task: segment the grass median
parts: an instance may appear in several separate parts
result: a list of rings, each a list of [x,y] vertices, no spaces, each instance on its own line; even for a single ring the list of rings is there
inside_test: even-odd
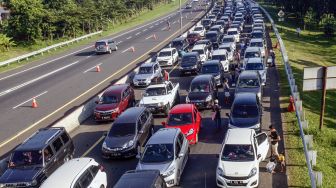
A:
[[[110,24],[106,30],[101,35],[97,35],[90,38],[68,46],[65,46],[54,51],[52,50],[48,53],[44,53],[44,56],[40,55],[33,57],[29,58],[29,60],[24,60],[19,63],[12,63],[9,65],[0,67],[0,73],[22,66],[26,64],[46,57],[46,56],[55,55],[65,52],[70,49],[78,47],[85,44],[92,43],[100,38],[114,34],[118,32],[125,31],[133,27],[155,19],[175,10],[179,7],[179,1],[175,0],[168,4],[157,5],[152,11],[148,10],[144,11],[140,13],[135,17],[128,20],[122,23],[114,24],[115,25]],[[41,41],[34,45],[26,46],[18,46],[10,48],[10,50],[5,52],[1,52],[0,62],[12,58],[46,47],[57,43],[65,41],[70,39],[59,39],[61,40],[47,41]],[[181,3],[183,4],[188,0],[181,0]]]
[[[303,76],[303,67],[330,66],[336,65],[336,38],[326,38],[321,31],[303,31],[299,37],[295,31],[298,26],[298,21],[294,18],[287,18],[285,22],[277,23],[279,29],[287,51],[294,76],[300,92],[300,96],[303,102],[303,107],[305,112],[305,116],[309,123],[309,128],[305,130],[305,134],[313,135],[314,144],[312,149],[317,151],[317,165],[312,168],[316,171],[321,171],[323,174],[323,187],[336,187],[336,183],[334,179],[336,176],[336,121],[335,117],[336,107],[336,91],[327,91],[324,125],[321,131],[319,129],[319,118],[321,106],[321,91],[307,92],[302,92]],[[278,71],[280,75],[281,95],[281,107],[283,111],[282,115],[283,119],[284,137],[286,146],[288,183],[289,187],[311,187],[306,162],[303,151],[302,141],[300,137],[298,124],[294,113],[287,112],[287,108],[289,99],[290,91],[284,66],[281,62],[281,56],[278,50],[276,50]],[[277,20],[277,12],[279,11],[276,7],[262,4],[272,16],[275,21]],[[277,43],[273,32],[272,35],[273,44]]]

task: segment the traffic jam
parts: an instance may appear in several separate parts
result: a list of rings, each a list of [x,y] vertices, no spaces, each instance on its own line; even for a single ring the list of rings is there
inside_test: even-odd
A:
[[[266,43],[264,18],[258,5],[242,0],[228,0],[224,3],[216,3],[206,16],[185,35],[174,39],[154,56],[139,66],[135,73],[130,76],[126,84],[116,84],[107,88],[97,102],[92,117],[97,123],[110,122],[112,126],[105,136],[101,146],[101,157],[107,160],[137,158],[138,162],[135,169],[125,172],[115,185],[107,185],[109,175],[101,164],[92,158],[74,158],[74,144],[65,128],[43,128],[27,139],[10,154],[7,169],[0,178],[0,187],[37,187],[50,188],[54,187],[95,188],[113,187],[117,188],[140,187],[167,187],[180,186],[182,174],[188,162],[190,149],[200,142],[199,135],[203,126],[215,126],[219,129],[227,129],[218,157],[216,172],[216,186],[221,187],[259,187],[259,163],[265,159],[270,147],[267,134],[262,132],[263,98],[263,88],[267,82],[267,68],[274,65],[274,60],[268,58]],[[220,113],[222,107],[218,104],[223,104],[231,110],[226,114],[229,123],[224,123]],[[210,112],[213,125],[202,125],[202,116],[206,112]],[[184,96],[179,81],[187,78],[191,80]],[[158,130],[154,124],[154,119],[165,117]],[[97,49],[96,53],[111,53],[111,49],[103,51],[96,45]],[[193,8],[193,3],[188,3],[185,8],[189,9]],[[178,74],[172,79],[171,71]],[[113,42],[113,50],[117,50],[117,45]]]

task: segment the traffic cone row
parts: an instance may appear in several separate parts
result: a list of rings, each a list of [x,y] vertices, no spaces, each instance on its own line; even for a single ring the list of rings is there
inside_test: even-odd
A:
[[[38,106],[37,102],[35,98],[33,98],[32,101],[32,108],[37,108]]]

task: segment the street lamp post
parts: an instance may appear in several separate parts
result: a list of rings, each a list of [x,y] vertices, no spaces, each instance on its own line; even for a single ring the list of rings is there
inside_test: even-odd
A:
[[[179,4],[180,18],[180,32],[182,35],[182,15],[181,4],[181,0],[179,0]]]

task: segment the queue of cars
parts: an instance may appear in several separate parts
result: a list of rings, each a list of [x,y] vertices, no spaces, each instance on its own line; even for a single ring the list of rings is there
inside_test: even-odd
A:
[[[219,89],[223,84],[225,79],[232,80],[228,73],[239,66],[242,71],[234,83],[236,87],[230,113],[226,114],[229,118],[228,129],[218,156],[218,165],[216,170],[216,183],[218,187],[257,187],[259,183],[259,162],[265,159],[269,147],[266,134],[261,132],[262,118],[262,86],[267,84],[266,67],[263,59],[267,54],[265,49],[264,26],[263,18],[258,7],[243,0],[227,0],[224,5],[216,4],[207,17],[202,20],[200,25],[195,26],[194,31],[188,33],[186,37],[179,37],[173,40],[167,47],[160,50],[155,59],[141,65],[131,80],[130,84],[113,85],[106,89],[97,101],[93,116],[96,121],[113,121],[113,125],[107,133],[101,147],[102,157],[107,159],[135,157],[139,159],[136,169],[125,173],[116,184],[116,188],[133,187],[172,187],[180,184],[181,177],[189,157],[190,145],[199,143],[199,134],[201,130],[202,118],[200,110],[214,108],[215,100],[219,100]],[[79,158],[73,159],[74,147],[71,139],[64,128],[46,128],[40,130],[29,138],[13,151],[8,161],[8,169],[0,178],[0,187],[58,187],[72,187],[76,188],[89,187],[107,187],[107,175],[104,168],[93,159],[89,158]],[[181,75],[197,74],[191,81],[185,101],[180,101],[179,84],[164,79],[162,66],[173,66],[178,64]],[[96,53],[116,51],[118,46],[113,47],[113,40],[107,41],[97,41]],[[161,124],[165,127],[154,132],[154,114],[164,114],[168,119]],[[241,37],[248,20],[248,16],[252,18],[252,31],[250,35],[252,39]],[[134,92],[134,87],[141,87],[145,88],[142,98],[136,103]],[[237,62],[235,55],[239,48],[244,55],[241,62]],[[249,45],[245,50],[237,45],[243,40]],[[61,178],[63,182],[57,182]]]

